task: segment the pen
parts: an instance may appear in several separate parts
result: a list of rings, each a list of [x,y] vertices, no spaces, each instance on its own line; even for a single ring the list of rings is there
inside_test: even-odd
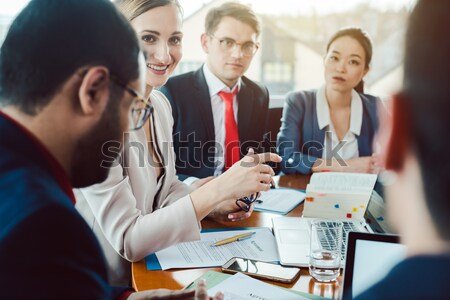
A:
[[[249,238],[255,234],[255,232],[247,232],[249,233],[245,233],[241,234],[228,238],[221,240],[215,243],[214,242],[214,246],[219,246],[237,241],[239,241],[244,240]]]

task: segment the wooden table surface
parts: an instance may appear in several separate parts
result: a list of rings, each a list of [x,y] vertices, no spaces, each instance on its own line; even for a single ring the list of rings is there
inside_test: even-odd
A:
[[[177,269],[162,271],[147,271],[144,260],[132,264],[132,275],[133,287],[138,291],[161,288],[174,289],[180,289],[186,286],[209,270],[220,271],[220,268]],[[301,274],[299,278],[295,283],[289,284],[277,283],[273,281],[266,281],[266,282],[295,290],[330,298],[336,299],[338,296],[339,287],[338,283],[322,283],[318,282],[311,277],[307,268],[301,268]],[[241,227],[268,227],[272,228],[272,218],[281,216],[277,214],[254,212],[251,217],[243,221],[237,222],[226,222],[222,223],[206,219],[202,221],[202,228],[208,228]],[[289,187],[299,189],[305,189],[307,183],[309,182],[310,176],[298,175],[287,175],[275,179],[278,187]],[[303,209],[303,204],[289,213],[288,216],[301,216]]]

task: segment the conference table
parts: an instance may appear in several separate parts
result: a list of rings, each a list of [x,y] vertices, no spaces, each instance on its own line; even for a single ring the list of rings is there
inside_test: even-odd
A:
[[[173,269],[164,271],[148,271],[144,260],[132,264],[132,283],[134,288],[138,291],[161,288],[174,289],[181,289],[188,285],[206,272],[211,270],[220,272],[220,268]],[[268,283],[295,290],[333,299],[337,299],[339,292],[339,282],[327,283],[322,283],[317,281],[310,276],[307,268],[301,268],[301,276],[293,283],[289,284],[279,283],[272,281],[265,281]],[[238,222],[219,222],[208,219],[203,220],[201,223],[203,228],[249,227],[268,227],[272,228],[272,218],[281,216],[277,214],[263,212],[253,212],[251,217],[245,220]],[[306,189],[306,184],[310,181],[310,176],[295,174],[297,175],[290,175],[278,176],[274,178],[277,187],[288,187],[298,189]],[[296,216],[301,216],[303,209],[303,204],[292,210],[287,216],[293,217]]]

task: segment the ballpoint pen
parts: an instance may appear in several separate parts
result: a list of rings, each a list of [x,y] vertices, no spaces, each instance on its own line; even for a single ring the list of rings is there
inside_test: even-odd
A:
[[[221,240],[215,243],[214,242],[214,246],[219,246],[237,241],[239,241],[244,240],[249,238],[255,234],[255,232],[247,232],[249,233],[245,233],[241,234],[228,238]]]

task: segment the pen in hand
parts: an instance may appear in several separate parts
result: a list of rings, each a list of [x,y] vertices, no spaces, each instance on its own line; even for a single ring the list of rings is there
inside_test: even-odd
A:
[[[213,244],[215,246],[219,246],[237,241],[239,241],[247,239],[253,236],[256,232],[247,232],[249,233],[245,233],[241,234],[228,238],[221,240]]]

